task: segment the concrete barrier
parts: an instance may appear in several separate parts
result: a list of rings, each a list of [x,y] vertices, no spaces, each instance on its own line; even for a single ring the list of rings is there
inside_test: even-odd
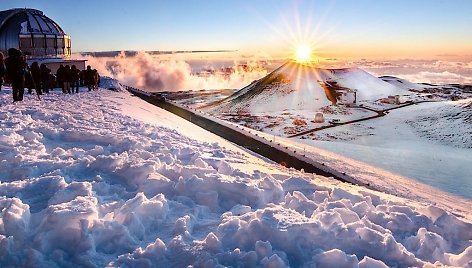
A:
[[[144,91],[125,86],[125,88],[135,95],[152,104],[168,111],[223,138],[265,157],[286,167],[302,170],[309,173],[313,173],[327,177],[332,177],[337,180],[358,185],[369,186],[347,175],[343,172],[339,172],[326,166],[325,164],[316,162],[304,156],[297,154],[295,150],[272,143],[260,137],[252,137],[251,131],[245,132],[237,127],[231,128],[208,118],[195,113],[194,111],[185,109],[184,107],[176,105],[165,100],[164,98],[144,92]]]

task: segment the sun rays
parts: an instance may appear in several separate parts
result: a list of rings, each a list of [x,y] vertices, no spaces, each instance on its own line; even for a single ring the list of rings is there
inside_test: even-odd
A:
[[[311,65],[322,61],[328,41],[333,33],[334,25],[326,25],[325,18],[330,14],[323,14],[315,2],[309,6],[302,6],[294,2],[293,9],[283,10],[280,11],[280,17],[270,21],[260,17],[261,21],[269,28],[271,33],[270,40],[271,46],[266,48],[277,59],[285,59]],[[307,11],[301,13],[300,9]]]
[[[304,63],[312,61],[312,49],[308,45],[302,44],[296,48],[295,55],[295,60],[300,63]]]

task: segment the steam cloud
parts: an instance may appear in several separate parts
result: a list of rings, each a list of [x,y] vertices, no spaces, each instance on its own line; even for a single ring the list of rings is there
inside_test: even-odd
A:
[[[258,62],[249,62],[243,65],[234,63],[232,67],[222,69],[224,70],[207,68],[205,72],[196,73],[192,69],[190,64],[183,60],[167,59],[163,59],[144,52],[139,52],[133,56],[127,56],[123,53],[113,58],[104,58],[87,56],[88,64],[99,71],[101,75],[112,77],[124,84],[149,91],[171,91],[188,90],[241,88],[255,80],[259,79],[267,74],[267,70],[259,65]]]
[[[204,72],[197,71],[194,64],[170,55],[158,56],[139,51],[135,56],[128,56],[122,53],[115,57],[99,57],[85,56],[89,64],[98,70],[101,75],[110,76],[127,85],[150,91],[168,91],[214,89],[241,88],[260,78],[264,77],[268,72],[269,67],[260,63],[277,63],[272,59],[261,56],[247,56],[241,57],[249,61],[240,64],[236,61],[229,67],[222,70],[211,66],[206,68]],[[472,61],[468,60],[462,61],[432,60],[411,60],[406,59],[389,61],[375,60],[367,60],[353,61],[335,60],[331,62],[324,63],[322,67],[331,68],[338,68],[354,66],[362,68],[378,76],[383,75],[391,75],[406,79],[412,82],[422,82],[442,84],[451,83],[472,84]],[[226,62],[226,66],[232,64]]]

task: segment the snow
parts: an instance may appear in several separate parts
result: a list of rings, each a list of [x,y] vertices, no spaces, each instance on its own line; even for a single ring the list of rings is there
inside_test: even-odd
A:
[[[471,139],[472,131],[470,122],[470,112],[465,107],[471,99],[454,102],[426,103],[415,105],[392,111],[386,116],[352,125],[341,126],[316,132],[312,139],[297,140],[303,143],[337,153],[348,157],[433,186],[451,193],[467,198],[472,200],[472,161],[470,157]],[[336,136],[336,140],[329,138]]]
[[[317,74],[322,77],[327,76],[322,80],[329,81],[336,81],[341,86],[352,89],[356,89],[358,100],[373,100],[392,95],[400,95],[407,92],[401,88],[396,87],[382,80],[359,68],[347,68],[345,69],[318,69],[317,71],[324,74],[323,75]]]
[[[415,117],[414,117],[406,122],[412,127],[422,136],[427,138],[427,139],[436,141],[442,144],[458,148],[472,148],[472,98],[457,101],[453,101],[430,104],[415,109]]]
[[[288,110],[305,110],[316,111],[321,108],[329,105],[333,102],[328,98],[322,85],[324,83],[330,83],[339,87],[357,91],[357,101],[375,100],[386,97],[390,95],[400,95],[408,92],[402,88],[397,87],[358,68],[332,69],[324,69],[313,66],[307,66],[293,62],[288,62],[257,82],[252,83],[221,102],[210,110],[216,114],[223,112],[227,113],[246,112],[252,113],[277,112]]]
[[[276,137],[270,134],[252,130],[244,127],[240,128],[267,141],[273,142],[275,146],[284,148],[299,155],[303,154],[306,161],[314,161],[334,170],[342,171],[350,176],[355,181],[366,184],[370,187],[392,195],[435,205],[459,215],[465,216],[470,221],[472,217],[470,210],[472,202],[468,197],[470,193],[470,161],[468,149],[454,148],[422,140],[412,139],[404,134],[415,135],[406,128],[398,128],[386,117],[380,128],[376,129],[376,135],[360,135],[359,140],[350,140],[354,130],[350,126],[348,132],[340,131],[336,132],[338,136],[349,135],[347,142],[342,141],[322,141]],[[401,115],[397,120],[405,120]],[[398,133],[399,129],[408,133]],[[403,137],[403,140],[394,140],[399,137]],[[393,148],[389,148],[393,139]],[[369,128],[368,124],[362,128]],[[457,180],[450,180],[451,176]],[[401,114],[401,110],[395,110]],[[448,193],[452,191],[455,195]],[[452,157],[455,161],[450,161]],[[462,198],[457,195],[466,197]]]
[[[403,177],[401,181],[410,179],[433,186],[442,190],[472,200],[472,168],[470,154],[472,132],[471,123],[471,96],[466,86],[458,85],[430,85],[416,84],[399,78],[388,76],[377,78],[358,68],[331,69],[305,68],[289,62],[258,82],[261,83],[274,76],[283,82],[271,83],[259,89],[257,81],[225,100],[201,109],[207,110],[216,117],[256,130],[263,131],[267,140],[280,139],[286,147],[304,151],[304,155],[335,169],[345,169],[346,173],[360,181],[379,186],[379,176],[375,173],[389,172],[388,177]],[[363,99],[359,98],[359,106],[331,105],[325,101],[313,101],[310,94],[314,94],[308,85],[321,87],[320,81],[335,81],[338,86],[357,90],[358,96],[369,95]],[[401,104],[388,104],[376,99],[378,96],[399,95]],[[333,127],[330,122],[338,119],[341,123],[366,118],[370,120]],[[394,179],[386,184],[380,185],[381,189],[394,188],[388,192],[397,192]],[[293,135],[312,130],[307,135],[286,140],[280,137]],[[325,123],[315,123],[314,115],[322,112],[325,119]],[[365,172],[365,170],[373,170],[372,166],[379,168],[374,172]],[[420,92],[408,92],[409,88]],[[379,114],[383,117],[369,118]],[[412,101],[416,105],[408,106]],[[460,99],[453,102],[449,99]]]
[[[455,215],[439,206],[407,199],[278,166],[181,119],[122,91],[101,90],[70,95],[55,92],[38,101],[29,94],[22,103],[12,103],[9,88],[0,92],[0,259],[0,266],[77,267],[187,267],[245,266],[273,267],[328,266],[345,267],[430,266],[437,265],[468,266],[472,264],[472,225],[468,220],[471,215]]]
[[[390,76],[382,76],[379,78],[399,88],[401,88],[405,90],[412,90],[410,89],[417,90],[423,90],[428,87],[424,86],[426,85],[422,85],[417,83],[413,83],[407,80],[396,77]]]

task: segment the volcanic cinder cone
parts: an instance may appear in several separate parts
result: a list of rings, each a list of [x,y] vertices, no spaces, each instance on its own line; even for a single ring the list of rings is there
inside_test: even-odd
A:
[[[406,91],[397,87],[378,78],[359,68],[327,69],[318,68],[314,65],[291,62],[286,63],[263,78],[254,82],[238,91],[229,97],[211,105],[207,109],[212,112],[225,113],[235,113],[246,112],[250,113],[279,111],[288,110],[315,110],[325,106],[337,104],[343,92],[351,92],[356,91],[357,101],[368,100],[374,100],[393,95],[405,93]]]

